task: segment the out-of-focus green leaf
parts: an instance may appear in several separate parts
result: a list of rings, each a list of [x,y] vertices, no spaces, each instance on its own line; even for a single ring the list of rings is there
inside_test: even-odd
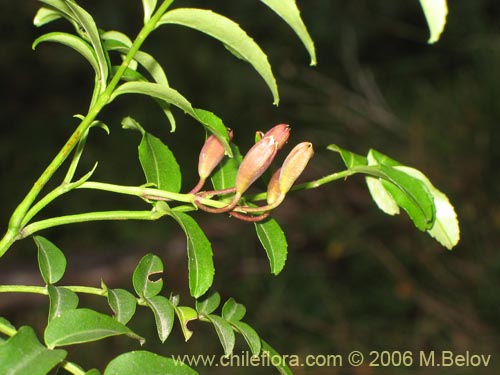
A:
[[[38,249],[38,261],[41,274],[43,279],[46,284],[53,284],[59,281],[64,275],[66,268],[66,259],[62,251],[53,243],[41,236],[34,236],[33,238]]]
[[[294,31],[300,39],[310,55],[310,65],[312,66],[316,65],[316,53],[314,43],[301,17],[300,12],[296,4],[295,0],[260,0],[280,16]]]
[[[221,297],[220,299],[220,294],[216,292],[213,293],[205,295],[196,301],[196,309],[199,315],[208,315],[215,311],[218,307],[220,305]]]
[[[209,35],[214,38],[219,40],[231,50],[236,52],[238,56],[251,64],[264,80],[272,92],[275,104],[279,104],[279,96],[276,81],[266,55],[254,40],[247,35],[245,31],[241,29],[239,25],[233,21],[221,15],[205,9],[187,8],[178,8],[167,12],[159,20],[158,25],[167,24],[176,24],[192,28]]]
[[[68,289],[64,287],[56,287],[52,285],[48,285],[48,293],[50,301],[49,312],[49,321],[59,316],[65,312],[71,310],[76,309],[78,305],[79,301],[77,294]]]
[[[275,357],[276,358],[282,358],[282,356],[272,347],[265,341],[261,339],[262,347],[262,353],[268,357],[271,358]],[[290,368],[286,363],[286,361],[282,360],[281,361],[277,361],[273,364],[281,375],[293,375],[293,373]]]
[[[181,212],[171,211],[170,214],[179,224],[186,234],[187,240],[188,265],[189,275],[189,287],[191,295],[196,298],[200,297],[212,286],[215,270],[212,257],[213,253],[211,245],[205,234],[194,219],[186,214]]]
[[[163,263],[159,257],[153,254],[146,254],[139,262],[134,271],[132,280],[134,288],[138,296],[144,299],[156,296],[163,288],[163,281],[161,277],[156,280],[151,280],[150,277],[156,275],[162,274],[164,269]]]
[[[159,189],[176,193],[181,190],[181,184],[182,180],[180,168],[173,154],[168,147],[161,140],[146,132],[144,132],[138,149],[140,162],[148,183],[152,183]]]
[[[340,147],[334,144],[332,144],[327,147],[328,150],[336,152],[340,154],[347,168],[352,168],[358,166],[364,166],[368,165],[367,158],[361,155],[351,152]]]
[[[143,7],[144,11],[144,24],[146,24],[149,20],[155,9],[157,4],[157,0],[142,0]]]
[[[61,18],[62,18],[62,16],[60,12],[56,10],[44,7],[41,7],[37,12],[33,20],[33,22],[34,26],[39,27]]]
[[[253,355],[258,355],[261,350],[261,339],[257,333],[252,327],[245,323],[241,321],[230,321],[231,325],[242,335],[249,346],[251,351]]]
[[[232,322],[236,321],[240,321],[244,317],[246,313],[246,309],[244,305],[238,303],[233,299],[235,298],[229,298],[225,303],[223,306],[222,311],[222,317],[227,320]]]
[[[285,264],[287,256],[287,243],[285,235],[280,226],[274,219],[268,219],[263,222],[259,222],[255,223],[255,227],[257,235],[268,256],[270,264],[271,272],[276,275],[281,272]]]
[[[180,361],[175,361],[174,359],[162,357],[154,353],[143,351],[135,351],[122,354],[111,361],[105,369],[104,375],[178,375],[198,375],[198,373]]]
[[[215,190],[220,190],[229,188],[234,187],[239,166],[243,158],[239,149],[237,145],[231,144],[233,156],[232,158],[228,158],[222,161],[215,169],[211,176],[211,181],[213,186]]]
[[[88,371],[84,374],[87,375],[101,375],[101,372],[99,370],[95,369],[92,369]]]
[[[67,354],[66,350],[49,350],[40,343],[35,333],[31,327],[21,327],[17,333],[5,342],[0,344],[0,374],[13,375],[44,375],[64,360]]]
[[[186,342],[190,339],[193,333],[187,326],[190,321],[198,319],[198,315],[196,311],[192,308],[187,306],[174,306],[174,310],[177,317],[180,323],[183,334]]]
[[[215,329],[221,343],[223,347],[225,355],[228,356],[232,354],[234,348],[235,342],[235,335],[233,330],[230,324],[224,319],[216,315],[208,315],[207,318],[213,325]]]
[[[172,305],[169,300],[165,297],[161,296],[156,296],[146,299],[147,304],[154,314],[159,338],[162,343],[167,339],[172,330],[174,322],[174,309]]]
[[[135,314],[137,303],[136,299],[133,294],[123,289],[108,289],[108,302],[110,306],[114,313],[116,320],[123,324],[127,324],[133,316]]]
[[[51,349],[55,347],[95,341],[108,337],[119,335],[126,335],[142,342],[145,340],[139,336],[127,327],[110,316],[102,314],[90,309],[76,309],[67,311],[50,321],[45,330],[44,337],[47,347]]]
[[[447,1],[445,0],[420,0],[420,3],[423,9],[427,22],[430,32],[430,36],[427,43],[431,44],[438,41],[444,29],[446,24],[446,20],[448,12]]]

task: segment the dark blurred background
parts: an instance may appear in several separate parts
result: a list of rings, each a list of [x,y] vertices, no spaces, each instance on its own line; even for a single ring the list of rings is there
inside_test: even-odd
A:
[[[194,213],[214,246],[216,269],[215,287],[225,300],[231,296],[248,307],[246,320],[283,354],[330,354],[377,350],[446,350],[494,355],[489,368],[318,368],[296,368],[296,374],[496,374],[500,366],[500,256],[498,252],[500,219],[498,164],[500,160],[500,4],[497,0],[451,1],[448,24],[439,44],[427,46],[428,31],[418,0],[354,1],[311,0],[298,2],[316,45],[319,65],[311,69],[307,54],[294,34],[277,16],[257,1],[223,2],[182,1],[177,6],[210,7],[238,21],[268,54],[280,87],[281,105],[273,107],[271,94],[250,66],[234,58],[217,42],[192,30],[168,25],[159,29],[143,47],[163,63],[171,84],[196,106],[212,110],[235,130],[235,142],[245,151],[252,143],[254,132],[284,121],[293,125],[290,145],[306,139],[313,142],[317,153],[306,173],[311,179],[342,168],[337,155],[324,150],[330,142],[365,155],[371,146],[404,163],[421,169],[453,201],[461,222],[461,242],[451,253],[414,227],[404,214],[394,218],[382,214],[371,200],[361,177],[290,195],[274,215],[288,236],[289,252],[286,268],[279,276],[270,276],[267,258],[250,225],[222,216]],[[78,123],[71,115],[87,111],[93,77],[90,66],[74,52],[62,46],[45,44],[33,52],[30,43],[43,31],[69,29],[61,20],[39,31],[30,23],[39,5],[35,1],[1,2],[1,22],[2,121],[0,143],[0,171],[1,187],[0,226],[5,230],[10,214]],[[181,295],[185,305],[194,303],[188,296],[184,235],[172,220],[149,223],[127,222],[83,224],[52,229],[42,233],[66,251],[69,268],[62,284],[99,286],[101,278],[111,287],[131,288],[130,277],[138,260],[148,251],[160,255],[166,263],[165,288]],[[193,120],[176,111],[178,130],[173,134],[157,105],[144,97],[130,96],[110,105],[99,117],[111,128],[111,136],[97,130],[92,133],[78,173],[84,174],[99,160],[94,180],[140,185],[144,180],[136,157],[139,134],[120,128],[120,118],[130,114],[171,147],[184,170],[183,190],[188,191],[196,181],[197,156],[205,134]],[[201,323],[192,324],[196,335],[185,345],[177,325],[164,346],[157,343],[153,317],[142,309],[131,325],[150,340],[145,348],[163,353],[223,353],[213,329]],[[92,12],[101,28],[123,30],[133,37],[142,25],[141,1],[80,1]],[[70,194],[46,209],[49,216],[82,211],[146,207],[138,200],[97,192],[76,192]],[[0,283],[40,284],[33,241],[17,242],[1,261]],[[24,295],[1,295],[0,313],[17,325],[30,324],[41,331],[46,318],[47,298]],[[87,367],[100,366],[121,351],[137,349],[136,343],[120,338],[74,348],[71,358]],[[275,373],[272,368],[198,368],[202,374]],[[101,299],[81,297],[81,304],[107,310]],[[246,349],[243,340],[238,341],[238,350]]]

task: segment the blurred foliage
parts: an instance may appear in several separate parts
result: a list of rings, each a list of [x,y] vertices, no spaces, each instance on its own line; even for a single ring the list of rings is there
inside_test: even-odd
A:
[[[320,176],[335,163],[341,168],[335,154],[323,151],[326,144],[335,143],[364,154],[371,146],[425,172],[452,200],[461,220],[462,242],[453,252],[446,252],[429,237],[416,231],[405,217],[391,218],[378,212],[361,180],[354,178],[340,184],[292,196],[275,214],[289,237],[290,251],[285,271],[277,277],[270,275],[264,252],[249,225],[220,216],[196,215],[214,245],[217,273],[214,287],[224,297],[233,296],[248,307],[248,321],[282,353],[315,354],[344,353],[353,350],[449,350],[493,354],[492,367],[474,370],[478,374],[497,374],[500,363],[495,354],[500,352],[500,256],[497,250],[500,239],[500,176],[497,170],[500,160],[500,96],[500,3],[496,0],[450,2],[449,23],[439,43],[427,46],[428,31],[417,1],[345,1],[317,0],[298,2],[318,49],[318,67],[310,69],[306,53],[286,26],[259,2],[212,2],[209,6],[235,19],[264,47],[278,76],[282,100],[279,108],[272,107],[272,98],[250,67],[237,61],[218,44],[196,32],[172,26],[160,29],[144,46],[165,64],[171,85],[190,98],[195,105],[215,111],[235,132],[235,140],[244,151],[250,146],[255,131],[283,121],[293,125],[291,144],[310,139],[318,152],[306,172],[310,178]],[[39,33],[30,23],[37,6],[35,1],[1,3],[2,125],[0,143],[1,208],[0,223],[4,229],[10,214],[78,121],[70,116],[87,110],[92,72],[76,53],[57,46],[42,46],[33,54],[30,45]],[[68,284],[79,282],[98,286],[101,276],[110,287],[129,287],[134,264],[147,252],[159,253],[166,262],[166,286],[175,291],[187,291],[184,236],[173,222],[162,221],[155,223],[122,223],[86,224],[52,230],[43,234],[68,252]],[[198,151],[204,139],[203,130],[190,119],[177,112],[178,130],[174,135],[154,104],[141,97],[114,102],[101,119],[111,127],[111,137],[95,130],[90,138],[84,167],[100,161],[96,177],[124,184],[140,181],[141,171],[136,159],[137,134],[120,130],[120,118],[131,113],[172,148],[184,169],[184,191],[194,185]],[[33,242],[22,241],[2,261],[1,283],[42,283],[35,266]],[[112,11],[112,2],[80,1],[94,13],[101,27],[121,29],[134,35],[142,18],[140,1],[121,2],[122,12]],[[183,345],[180,330],[158,351],[162,353],[222,353],[214,333],[199,323],[190,345]],[[0,311],[12,319],[37,327],[38,309],[48,308],[43,298],[0,296]],[[75,212],[89,206],[116,208],[125,203],[140,206],[140,202],[83,191],[63,200],[48,213]],[[355,374],[444,374],[439,368],[377,370],[363,366]],[[297,374],[341,374],[344,368],[299,368]],[[151,331],[149,345],[155,345],[153,319],[135,320],[139,332]],[[112,338],[104,349],[117,353],[130,343]],[[199,1],[183,1],[183,5],[208,6]],[[232,373],[213,368],[202,373]],[[88,357],[87,347],[73,354]],[[99,359],[92,355],[91,362],[99,366]],[[258,373],[275,373],[270,367]],[[98,302],[82,298],[81,304]],[[451,368],[449,374],[463,374]]]

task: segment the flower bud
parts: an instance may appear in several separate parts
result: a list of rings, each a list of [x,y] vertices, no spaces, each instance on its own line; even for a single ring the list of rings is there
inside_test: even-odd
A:
[[[236,178],[236,193],[242,195],[254,181],[258,179],[265,171],[269,166],[276,155],[278,148],[278,144],[272,135],[263,138],[258,142],[247,152],[240,165]]]
[[[204,180],[207,178],[222,160],[225,154],[225,149],[221,142],[212,133],[207,139],[201,150],[199,155],[198,172],[200,178]],[[233,130],[228,129],[229,140],[232,140],[233,136]]]
[[[280,150],[288,140],[290,133],[290,126],[287,124],[278,124],[269,130],[264,134],[260,137],[263,138],[269,136],[275,137],[274,138],[278,144],[278,150]],[[262,135],[262,131],[257,134]]]
[[[266,196],[267,202],[270,206],[271,205],[275,203],[280,199],[281,199],[281,194],[279,186],[279,179],[281,171],[281,167],[279,169],[275,171],[270,180],[268,184],[267,193],[267,198]]]
[[[310,142],[302,142],[295,146],[286,158],[281,168],[279,179],[279,190],[281,194],[286,194],[291,188],[297,179],[302,173],[314,153],[313,147]]]

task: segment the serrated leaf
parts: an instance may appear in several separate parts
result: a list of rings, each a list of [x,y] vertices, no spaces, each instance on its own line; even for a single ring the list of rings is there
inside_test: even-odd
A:
[[[56,10],[44,7],[41,7],[37,12],[33,20],[33,22],[34,26],[39,27],[54,21],[58,19],[62,18],[62,16],[60,12]]]
[[[211,176],[211,181],[213,186],[215,190],[220,190],[229,188],[234,187],[239,166],[243,158],[239,149],[237,145],[231,144],[232,154],[233,152],[233,157],[224,159],[215,169]]]
[[[136,334],[127,327],[110,316],[102,314],[90,309],[77,309],[67,311],[50,321],[45,330],[44,337],[46,345],[51,349],[55,347],[95,341],[108,337],[119,335],[125,335],[138,340],[142,343],[144,339]]]
[[[208,315],[207,318],[213,325],[219,338],[224,350],[225,356],[231,355],[233,351],[235,343],[235,337],[234,332],[231,326],[227,321],[220,317],[216,315]]]
[[[142,0],[143,7],[144,11],[144,24],[146,24],[149,20],[155,9],[157,4],[157,0]]]
[[[37,38],[33,43],[32,48],[35,49],[40,43],[47,42],[53,42],[62,44],[71,48],[78,52],[81,55],[88,61],[96,73],[99,77],[100,72],[100,68],[98,60],[96,55],[94,51],[90,45],[82,39],[74,35],[62,32],[52,32],[43,35]]]
[[[48,285],[47,289],[50,301],[49,310],[49,321],[61,315],[67,311],[76,309],[78,305],[79,301],[77,294],[68,289],[64,287],[56,287],[52,285]]]
[[[66,268],[66,259],[62,251],[53,243],[41,236],[34,236],[33,238],[38,249],[38,258],[39,268],[43,279],[46,284],[53,284],[59,281],[64,275]]]
[[[198,315],[196,311],[192,308],[187,306],[179,306],[173,305],[175,313],[178,319],[186,342],[190,339],[193,333],[187,326],[190,321],[198,319]]]
[[[257,235],[268,256],[270,264],[271,272],[272,274],[276,275],[280,273],[284,267],[287,256],[287,243],[285,235],[277,221],[273,219],[268,219],[263,222],[259,222],[255,223],[255,227]]]
[[[104,372],[104,375],[167,375],[198,375],[198,373],[183,363],[170,358],[163,357],[151,352],[143,351],[135,351],[122,354],[115,358],[109,363]]]
[[[262,347],[262,354],[269,358],[282,358],[282,355],[281,355],[269,344],[265,341],[261,339]],[[272,363],[281,375],[293,375],[293,373],[289,366],[288,366],[284,360],[283,360],[273,362]]]
[[[144,299],[156,296],[163,288],[163,281],[161,277],[156,280],[151,280],[150,277],[154,275],[158,275],[163,273],[163,263],[159,257],[153,254],[146,254],[139,262],[134,271],[132,280],[134,288],[138,296]]]
[[[215,292],[213,293],[204,295],[204,296],[196,300],[196,309],[199,315],[208,315],[215,311],[219,307],[221,299],[219,293]]]
[[[131,293],[126,290],[122,289],[108,289],[108,303],[113,311],[116,320],[123,324],[127,324],[135,313],[137,304],[136,298]]]
[[[295,0],[260,0],[280,16],[293,30],[300,39],[308,52],[310,57],[310,65],[315,66],[317,62],[316,59],[316,53],[314,43],[301,17],[300,12],[296,4]]]
[[[13,375],[44,375],[64,360],[67,354],[66,350],[50,350],[41,344],[32,328],[24,326],[20,328],[16,334],[0,345],[0,374]]]
[[[334,144],[332,144],[327,147],[328,150],[336,152],[340,154],[347,168],[352,168],[358,166],[364,166],[368,165],[367,158],[361,155],[351,152],[340,147]]]
[[[245,323],[240,321],[230,321],[231,325],[243,336],[249,347],[253,355],[258,355],[261,351],[261,339],[257,333],[252,327]]]
[[[154,297],[146,299],[146,303],[151,310],[153,311],[155,318],[156,325],[159,338],[162,343],[167,339],[172,330],[174,322],[174,309],[172,305],[169,300],[165,297],[161,296],[154,296]]]
[[[161,140],[146,132],[144,132],[138,149],[140,162],[148,183],[154,184],[158,189],[178,193],[181,189],[181,182],[182,180],[180,167],[175,157],[169,148]]]
[[[195,298],[199,298],[209,289],[212,284],[215,271],[213,263],[213,251],[210,243],[203,231],[193,218],[184,213],[171,211],[170,214],[179,224],[186,234],[187,240],[188,267],[189,275],[189,287],[191,295]]]
[[[436,209],[434,225],[428,231],[428,233],[446,248],[451,250],[459,242],[460,236],[460,229],[456,213],[454,208],[445,194],[438,190],[422,172],[413,168],[402,166],[397,167],[397,169],[406,173],[422,181],[427,187],[432,195]]]
[[[255,70],[259,73],[271,90],[274,100],[276,106],[279,102],[279,96],[276,81],[266,55],[255,41],[247,35],[245,31],[241,29],[239,25],[233,21],[221,15],[205,9],[187,8],[178,8],[167,12],[160,19],[157,26],[164,24],[176,24],[192,28],[208,35],[220,41],[234,51],[242,58],[253,66]]]
[[[444,29],[446,24],[446,20],[448,12],[447,1],[445,0],[420,0],[420,3],[423,9],[424,13],[430,32],[430,36],[427,43],[431,44],[438,41]]]
[[[235,298],[229,298],[225,303],[223,306],[222,311],[222,317],[227,320],[232,322],[237,321],[239,321],[244,318],[244,317],[246,313],[246,309],[244,305],[238,303],[233,299]]]

